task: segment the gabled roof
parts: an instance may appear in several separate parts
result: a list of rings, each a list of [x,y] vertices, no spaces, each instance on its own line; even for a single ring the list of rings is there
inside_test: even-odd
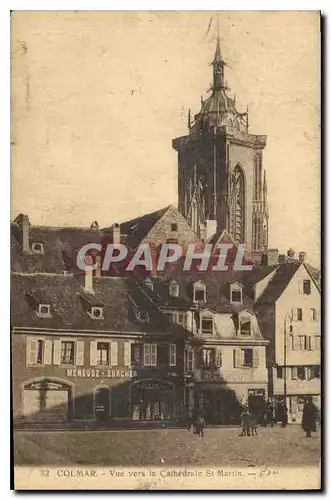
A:
[[[155,224],[161,219],[166,212],[170,209],[171,205],[154,212],[120,223],[120,227],[121,233],[127,235],[127,242],[132,246],[140,244],[142,240],[146,237]],[[111,226],[103,229],[103,232],[108,232],[111,230]]]
[[[156,335],[175,335],[180,337],[190,334],[180,326],[172,324],[153,302],[148,299],[134,280],[127,278],[94,278],[93,283],[95,295],[87,294],[84,290],[84,281],[69,275],[32,274],[34,275],[12,273],[11,282],[11,319],[12,327],[63,329],[79,330],[110,331],[121,333],[135,332]],[[51,307],[51,318],[40,318],[29,302],[28,297],[29,292],[37,295],[41,301],[44,295]],[[103,304],[103,319],[93,319],[87,314],[85,301],[82,297],[86,299],[91,298],[91,304]],[[150,318],[149,322],[141,322],[136,314],[137,308],[148,311]]]
[[[257,301],[257,304],[269,303],[273,303],[277,301],[284,291],[290,282],[296,272],[303,264],[300,262],[294,262],[290,263],[280,264],[277,269],[275,274],[268,284],[266,288],[263,292],[261,296]]]

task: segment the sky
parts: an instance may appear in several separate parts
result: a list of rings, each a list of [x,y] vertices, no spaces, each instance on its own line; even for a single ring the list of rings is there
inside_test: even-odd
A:
[[[11,94],[12,110],[11,133],[11,210],[13,218],[21,212],[28,214],[32,225],[88,226],[95,220],[103,227],[147,213],[177,202],[177,154],[172,148],[172,138],[187,134],[187,118],[189,107],[193,115],[200,110],[200,95],[207,97],[212,78],[212,62],[216,41],[216,15],[212,12],[89,12],[85,11],[55,12],[30,11],[12,13]],[[222,54],[227,62],[226,79],[240,111],[249,107],[250,132],[268,136],[263,162],[267,173],[269,209],[269,246],[283,252],[291,247],[297,252],[306,250],[310,263],[319,266],[320,240],[320,75],[319,14],[314,12],[227,12],[218,13]],[[212,15],[214,19],[208,35],[207,30]]]

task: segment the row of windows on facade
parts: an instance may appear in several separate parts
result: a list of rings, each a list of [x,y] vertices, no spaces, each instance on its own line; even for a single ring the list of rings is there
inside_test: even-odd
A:
[[[293,321],[303,321],[306,316],[306,311],[305,314],[302,308],[293,308],[291,312],[291,317]],[[309,311],[309,315],[310,321],[314,322],[319,321],[319,311],[315,308],[310,308]]]
[[[199,333],[205,335],[212,335],[214,332],[214,326],[213,313],[209,312],[202,312],[200,316],[200,324]],[[192,330],[192,325],[188,325],[188,317],[187,313],[175,311],[168,311],[163,313],[170,318],[172,322],[176,323],[189,330]],[[238,325],[237,333],[238,335],[249,336],[252,334],[252,328],[250,319],[246,318],[241,318]]]
[[[139,364],[146,366],[157,366],[159,360],[159,364],[167,364],[170,366],[176,366],[177,362],[176,344],[170,344],[165,346],[161,346],[153,343],[149,343],[134,345],[127,341],[123,343],[124,349],[120,360],[119,357],[119,346],[117,341],[90,341],[90,356],[89,361],[91,366],[129,366]],[[84,363],[84,355],[85,345],[84,341],[72,340],[49,340],[43,339],[27,338],[27,365],[74,365],[82,366]]]
[[[320,350],[321,346],[321,339],[320,335],[294,335],[292,338],[292,350],[297,351],[309,351]]]
[[[134,365],[153,366],[168,364],[172,366],[177,366],[177,344],[170,344],[162,350],[161,346],[153,343],[148,343],[132,346],[130,342],[124,342],[123,358],[119,360],[118,342],[90,341],[90,357],[89,361],[91,366],[130,366]],[[27,342],[27,365],[75,365],[82,366],[84,362],[84,341],[50,340],[29,338]],[[184,363],[187,371],[193,371],[194,367],[222,367],[223,351],[218,348],[200,348],[194,353],[193,349],[186,349]],[[234,349],[234,367],[259,367],[259,350],[252,348],[244,348],[242,349]]]
[[[286,369],[286,378],[290,380],[309,380],[313,379],[320,378],[320,365],[312,365],[308,366],[296,366],[286,367],[277,366],[277,379],[284,379],[285,371]]]

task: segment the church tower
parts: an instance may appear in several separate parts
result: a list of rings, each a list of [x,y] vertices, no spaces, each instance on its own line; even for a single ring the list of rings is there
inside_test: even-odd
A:
[[[265,251],[268,246],[268,218],[266,177],[262,166],[264,149],[266,145],[266,136],[250,134],[248,109],[243,113],[237,112],[235,98],[230,97],[224,73],[226,64],[221,53],[219,36],[218,35],[213,63],[213,83],[210,90],[211,94],[205,101],[201,96],[201,109],[192,120],[190,110],[188,117],[188,135],[173,139],[173,147],[178,153],[178,208],[201,239],[209,238],[211,232],[220,232],[225,228],[237,243],[246,243],[251,250],[257,252]]]

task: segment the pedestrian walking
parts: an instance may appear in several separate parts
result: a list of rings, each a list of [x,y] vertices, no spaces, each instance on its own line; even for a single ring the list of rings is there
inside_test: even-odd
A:
[[[197,434],[202,437],[204,437],[205,419],[202,415],[199,415],[196,422],[196,426]]]
[[[255,414],[251,414],[250,423],[251,432],[252,436],[257,435],[258,418]]]
[[[285,428],[288,423],[288,409],[285,403],[283,403],[282,410],[282,422],[281,426]]]
[[[269,400],[267,406],[267,424],[270,424],[272,428],[273,427],[275,422],[274,413],[274,408],[273,404],[271,400]]]
[[[250,436],[251,416],[251,415],[248,409],[248,408],[247,404],[244,408],[243,412],[241,414],[242,431],[240,435],[241,436],[246,436],[244,435]]]
[[[316,427],[317,409],[315,405],[313,403],[311,398],[308,398],[304,405],[302,419],[302,428],[306,433],[306,438],[310,438],[312,432],[316,432]]]
[[[194,421],[193,412],[190,410],[188,413],[187,426],[187,430],[190,431],[193,425],[194,428]]]

